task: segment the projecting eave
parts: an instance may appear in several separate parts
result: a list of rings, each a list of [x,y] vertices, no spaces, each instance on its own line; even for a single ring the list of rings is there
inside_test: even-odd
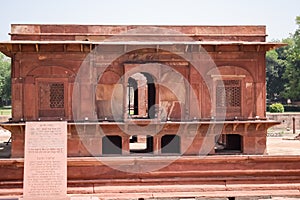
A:
[[[54,50],[56,52],[72,52],[76,51],[87,52],[92,51],[97,45],[106,46],[124,47],[123,48],[134,46],[142,48],[154,48],[159,49],[168,46],[168,47],[173,46],[179,47],[184,45],[186,51],[190,50],[194,51],[198,49],[200,46],[204,47],[207,51],[223,51],[227,46],[230,50],[228,51],[266,51],[288,45],[284,43],[262,42],[256,42],[234,41],[101,41],[103,42],[95,41],[28,41],[17,40],[13,41],[0,42],[0,51],[6,55],[11,57],[13,53],[22,52],[51,52],[50,48],[46,48],[46,46],[52,46],[59,47]]]

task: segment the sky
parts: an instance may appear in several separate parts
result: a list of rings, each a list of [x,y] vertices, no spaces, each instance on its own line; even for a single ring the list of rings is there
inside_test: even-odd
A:
[[[266,25],[268,37],[267,41],[280,40],[287,37],[296,30],[297,26],[295,22],[296,16],[300,16],[300,0],[197,0],[12,0],[14,1],[7,0],[0,3],[1,16],[0,19],[0,41],[4,41],[9,40],[10,24],[107,24],[136,25],[140,24],[155,25]]]

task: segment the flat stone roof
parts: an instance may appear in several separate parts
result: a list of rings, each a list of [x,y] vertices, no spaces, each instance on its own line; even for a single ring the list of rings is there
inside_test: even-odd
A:
[[[98,35],[113,35],[132,30],[137,29],[147,29],[155,27],[156,28],[166,29],[163,35],[172,34],[176,32],[188,35],[239,35],[266,36],[266,26],[262,25],[97,25],[75,24],[11,24],[11,35],[22,34],[70,34],[74,35],[76,34],[83,35],[81,34]],[[162,34],[159,32],[153,32],[153,34]],[[175,32],[169,32],[166,30],[174,30]],[[137,34],[140,32],[133,32]]]
[[[102,41],[108,38],[115,37],[126,37],[127,40],[135,40],[140,37],[143,42],[147,38],[158,38],[162,41],[167,40],[185,40],[189,38],[196,41],[240,41],[265,42],[266,34],[266,26],[202,26],[198,25],[194,26],[172,25],[84,25],[52,24],[11,24],[11,40],[50,41]]]
[[[237,48],[236,51],[266,51],[287,45],[283,43],[261,42],[229,41],[74,41],[50,41],[28,40],[10,40],[12,41],[0,42],[0,51],[9,57],[14,52],[40,52],[40,47],[46,47],[42,51],[47,52],[47,48],[46,46],[52,45],[57,46],[64,52],[72,51],[71,52],[77,51],[80,52],[85,52],[88,48],[88,51],[92,51],[96,45],[107,46],[117,48],[116,51],[119,51],[120,47],[124,52],[127,47],[146,48],[164,49],[169,48],[174,52],[180,52],[184,51],[189,50],[189,52],[199,52],[203,51],[201,47],[203,47],[208,51],[226,51],[224,48],[219,49],[215,47],[229,47],[228,51],[232,51],[231,47]],[[173,46],[179,47],[174,49]],[[25,46],[27,48],[22,48]],[[87,48],[84,48],[85,45]]]
[[[90,45],[88,49],[93,50],[92,45],[104,45],[127,46],[131,45],[142,46],[155,46],[157,47],[171,45],[181,45],[202,46],[210,48],[207,51],[223,51],[225,45],[231,51],[233,46],[240,47],[233,51],[265,51],[286,45],[287,44],[279,43],[266,42],[266,26],[261,25],[217,26],[185,25],[93,25],[59,24],[11,24],[11,41],[0,42],[0,51],[9,56],[14,52],[22,52],[25,45],[30,45],[34,47],[25,46],[25,49],[32,49],[36,52],[39,52],[39,45],[67,45],[62,48],[65,51],[77,49],[79,51],[86,49],[79,45]],[[221,50],[216,49],[215,47],[222,47]],[[68,45],[74,45],[68,49]]]

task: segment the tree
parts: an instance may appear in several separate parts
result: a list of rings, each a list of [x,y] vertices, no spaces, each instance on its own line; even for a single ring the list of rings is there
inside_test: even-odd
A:
[[[286,69],[287,63],[283,55],[283,51],[284,52],[286,47],[281,47],[281,48],[267,52],[266,57],[266,64],[267,68],[266,70],[267,90],[267,98],[271,100],[272,101],[281,101],[283,97],[282,96],[281,94],[284,89],[284,86],[287,82],[287,80],[282,78],[283,75]]]
[[[0,54],[0,106],[3,106],[3,104],[11,99],[11,74],[10,59],[1,53]]]
[[[290,44],[286,55],[287,55],[286,59],[287,63],[286,69],[283,75],[283,76],[287,81],[287,82],[284,86],[283,96],[290,99],[294,101],[299,101],[300,99],[300,17],[299,15],[296,19],[296,24],[297,22],[298,27],[294,34],[292,36],[291,44]]]
[[[300,25],[300,16],[297,16],[296,19],[296,24],[299,25]]]

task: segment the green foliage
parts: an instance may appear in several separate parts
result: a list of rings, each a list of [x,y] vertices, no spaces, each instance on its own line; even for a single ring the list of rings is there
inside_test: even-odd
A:
[[[282,40],[283,43],[287,43],[289,45],[267,52],[266,57],[267,71],[266,69],[267,81],[267,98],[273,101],[282,101],[285,99],[291,99],[293,103],[293,101],[300,101],[300,16],[296,17],[296,22],[298,25],[298,29],[288,38]]]
[[[283,96],[286,98],[290,98],[292,101],[296,101],[300,100],[300,48],[300,24],[298,24],[299,26],[295,33],[293,34],[292,38],[292,42],[288,45],[287,55],[286,59],[287,63],[286,69],[283,75],[283,78],[287,80],[287,82],[284,86]],[[297,17],[297,20],[299,20],[299,17]]]
[[[11,99],[11,74],[10,59],[1,53],[0,54],[0,107],[3,102]]]
[[[11,116],[11,108],[1,107],[0,108],[0,116]]]
[[[296,105],[284,105],[284,112],[300,112],[300,106]],[[268,105],[267,108],[267,112],[270,112],[270,105]]]
[[[300,25],[300,16],[297,16],[296,19],[296,24],[299,25]]]
[[[284,112],[284,106],[280,103],[275,103],[271,105],[270,104],[269,111],[272,113],[280,113]]]
[[[284,111],[287,112],[300,112],[300,106],[296,105],[284,105]]]
[[[266,68],[267,88],[267,98],[273,100],[277,100],[282,98],[280,93],[284,90],[284,86],[287,82],[287,80],[282,78],[283,75],[286,69],[287,63],[283,58],[278,58],[280,57],[278,56],[283,54],[279,52],[284,52],[284,48],[281,48],[267,52],[266,57],[266,62],[267,70]]]

